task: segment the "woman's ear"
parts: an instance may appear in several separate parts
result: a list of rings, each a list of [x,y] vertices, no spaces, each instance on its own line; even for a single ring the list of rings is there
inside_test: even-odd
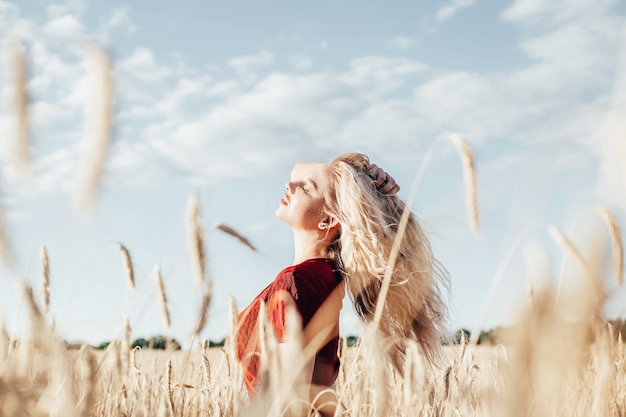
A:
[[[317,225],[320,230],[324,230],[331,229],[338,225],[338,221],[333,217],[328,217],[324,219]]]

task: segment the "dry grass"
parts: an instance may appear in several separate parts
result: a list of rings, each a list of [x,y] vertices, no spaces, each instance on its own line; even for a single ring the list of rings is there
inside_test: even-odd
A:
[[[478,230],[479,221],[478,204],[476,186],[476,172],[474,160],[474,153],[466,138],[458,134],[451,134],[450,139],[456,148],[461,158],[462,162],[463,177],[465,185],[466,203],[466,207],[468,214],[471,230],[475,232]]]
[[[46,248],[43,244],[41,247],[41,267],[43,304],[44,312],[47,313],[49,312],[50,297],[50,275],[49,260]]]
[[[153,275],[156,282],[157,290],[164,322],[166,330],[170,330],[171,323],[169,311],[167,303],[167,298],[163,281],[160,271],[159,265],[155,265],[153,272]]]
[[[12,99],[15,129],[15,135],[11,136],[14,140],[13,148],[13,158],[18,176],[28,173],[30,156],[29,145],[28,101],[27,82],[27,60],[24,48],[20,43],[13,41],[9,46],[11,54],[13,78]]]
[[[208,318],[208,311],[212,297],[212,287],[210,282],[205,285],[200,311],[198,315],[198,319],[197,324],[193,332],[194,336],[197,337],[202,331],[206,325]]]
[[[595,296],[595,284],[585,279],[576,291],[556,302],[555,287],[539,288],[503,344],[493,347],[463,345],[446,347],[447,360],[443,369],[433,369],[425,365],[416,343],[409,343],[403,378],[384,359],[379,339],[366,331],[357,348],[341,347],[342,367],[335,387],[338,416],[619,416],[626,412],[626,350],[621,335],[616,335],[601,319],[602,297]],[[279,416],[308,404],[297,392],[297,381],[289,373],[305,355],[295,353],[284,367],[272,361],[277,346],[270,328],[262,324],[265,385],[252,403],[243,386],[241,372],[228,348],[177,352],[141,350],[129,353],[130,327],[125,321],[122,340],[112,343],[106,351],[95,351],[87,347],[77,351],[67,349],[58,336],[47,325],[29,289],[25,294],[30,327],[20,341],[10,341],[3,331],[0,346],[0,415],[63,416]],[[581,314],[573,320],[564,318],[562,307],[573,304]]]
[[[204,239],[204,233],[200,214],[200,210],[197,196],[194,194],[188,199],[186,211],[188,246],[191,264],[194,272],[196,283],[199,288],[203,288],[205,284],[206,253]]]
[[[229,226],[221,223],[215,226],[216,229],[221,231],[233,237],[253,251],[257,251],[256,247],[246,238],[238,232]]]
[[[118,244],[122,257],[122,261],[127,283],[130,289],[133,290],[135,289],[135,281],[133,265],[129,250],[122,244]]]
[[[4,266],[12,266],[12,260],[9,240],[5,230],[5,216],[2,207],[0,203],[0,260]]]
[[[77,171],[75,197],[75,205],[78,210],[85,211],[92,208],[103,174],[113,127],[114,95],[114,83],[109,56],[101,47],[94,45],[86,49],[85,62],[87,69],[85,115],[85,129],[80,151],[79,167]]]
[[[318,410],[333,408],[336,416],[442,416],[527,417],[580,416],[623,417],[626,413],[626,351],[622,336],[605,324],[602,313],[605,294],[600,263],[586,258],[567,236],[552,226],[548,232],[570,261],[579,266],[585,276],[573,291],[559,295],[560,286],[532,288],[531,299],[499,346],[487,347],[466,343],[445,348],[447,358],[440,369],[429,366],[415,341],[407,341],[406,358],[402,377],[384,357],[384,344],[371,328],[366,328],[356,348],[340,347],[342,365],[333,391],[322,391],[310,403],[297,372],[315,352],[299,345],[298,317],[288,316],[287,336],[293,349],[287,357],[277,355],[278,344],[264,308],[261,312],[260,329],[263,383],[252,401],[244,388],[241,368],[234,358],[233,345],[236,332],[237,307],[232,299],[230,305],[230,334],[225,348],[182,351],[130,350],[131,328],[127,319],[123,322],[120,340],[114,340],[104,352],[87,347],[71,351],[47,323],[29,288],[24,293],[29,327],[18,340],[10,340],[3,328],[0,334],[0,416],[85,416],[112,417],[174,416],[178,417],[213,416],[225,417],[318,415]],[[212,296],[211,284],[204,272],[204,244],[197,200],[192,197],[188,210],[192,259],[203,288],[201,307],[193,333],[195,341],[206,325]],[[621,245],[619,229],[614,219],[601,212],[610,226],[613,245],[614,263],[617,267],[615,244]],[[168,328],[167,301],[158,265],[154,273]],[[42,247],[42,275],[49,275],[47,251]],[[120,246],[125,267],[132,266],[127,250]],[[572,305],[578,316],[571,317]]]

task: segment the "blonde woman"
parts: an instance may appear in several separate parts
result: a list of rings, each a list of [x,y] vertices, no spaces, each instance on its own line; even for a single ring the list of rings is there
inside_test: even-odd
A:
[[[337,377],[339,366],[337,351],[339,339],[339,315],[346,288],[359,318],[367,322],[373,318],[382,281],[405,203],[397,197],[399,187],[393,178],[362,154],[342,154],[330,163],[296,163],[275,215],[293,229],[295,255],[293,264],[279,273],[275,279],[239,316],[237,355],[244,369],[246,387],[252,395],[260,382],[259,367],[258,318],[261,302],[265,303],[270,321],[280,342],[284,341],[286,308],[293,305],[301,316],[304,343],[313,345],[317,355],[306,371],[305,379],[311,382],[311,395],[333,384]],[[434,257],[428,240],[415,217],[411,214],[400,247],[378,331],[391,347],[386,353],[396,368],[402,370],[404,341],[408,338],[418,342],[426,358],[432,361],[438,356],[447,313],[440,291],[447,283],[446,273]]]

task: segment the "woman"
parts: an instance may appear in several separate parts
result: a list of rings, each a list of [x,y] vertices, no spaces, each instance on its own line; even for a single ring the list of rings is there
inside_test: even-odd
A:
[[[400,188],[393,178],[362,154],[352,153],[339,156],[329,164],[317,163],[297,163],[293,169],[283,197],[275,214],[294,230],[295,262],[280,272],[274,281],[240,314],[237,347],[237,356],[244,368],[246,386],[252,394],[259,381],[259,350],[257,318],[263,301],[279,341],[283,343],[285,335],[285,309],[293,304],[301,316],[304,344],[313,343],[317,354],[306,376],[314,392],[332,385],[337,377],[339,366],[337,351],[339,336],[339,314],[346,287],[360,319],[367,321],[372,319],[394,239],[405,204],[396,195]],[[440,294],[440,287],[446,284],[446,273],[434,258],[429,242],[412,214],[409,219],[394,268],[378,331],[391,347],[387,353],[394,366],[401,372],[404,352],[404,341],[408,338],[418,341],[427,359],[432,360],[438,355],[446,310]]]

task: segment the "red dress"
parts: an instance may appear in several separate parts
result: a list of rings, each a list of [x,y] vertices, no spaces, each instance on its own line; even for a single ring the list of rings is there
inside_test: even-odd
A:
[[[337,269],[335,264],[331,259],[315,258],[283,269],[276,277],[238,316],[239,325],[237,340],[237,358],[242,364],[244,371],[244,381],[248,390],[252,394],[258,381],[259,360],[258,325],[257,320],[261,301],[265,301],[269,319],[272,324],[279,342],[283,341],[285,334],[285,310],[286,304],[283,294],[290,294],[302,319],[302,325],[305,329],[316,311],[342,281],[341,273]],[[311,383],[329,386],[336,380],[339,367],[339,361],[337,353],[339,338],[338,326],[335,326],[334,333],[330,341],[319,350],[315,358],[315,362]]]

